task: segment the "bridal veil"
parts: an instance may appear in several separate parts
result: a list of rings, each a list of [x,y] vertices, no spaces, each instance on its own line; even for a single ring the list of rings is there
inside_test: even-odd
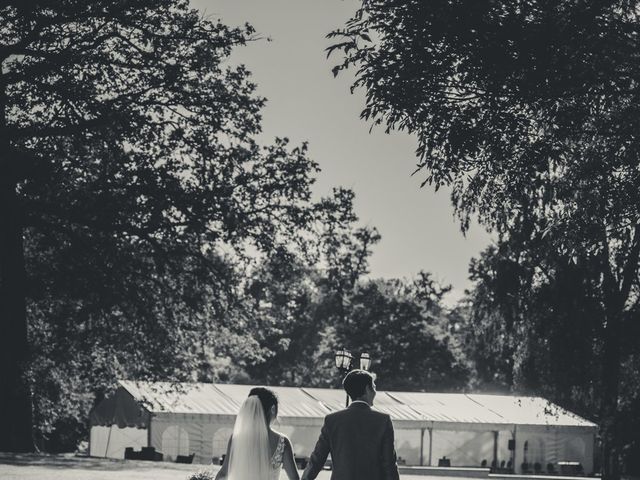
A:
[[[228,480],[266,480],[270,478],[271,469],[269,451],[269,437],[266,416],[259,397],[255,395],[251,395],[244,401],[236,418],[229,456],[229,465]]]

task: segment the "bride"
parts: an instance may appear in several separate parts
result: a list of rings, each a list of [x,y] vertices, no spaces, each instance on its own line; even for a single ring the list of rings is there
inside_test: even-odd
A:
[[[290,480],[299,480],[299,476],[296,466],[292,447],[288,437],[273,430],[270,426],[277,416],[278,406],[278,398],[272,390],[261,387],[256,387],[251,390],[247,398],[242,405],[236,419],[232,436],[229,441],[225,458],[220,470],[216,476],[216,480],[278,480],[283,466]]]

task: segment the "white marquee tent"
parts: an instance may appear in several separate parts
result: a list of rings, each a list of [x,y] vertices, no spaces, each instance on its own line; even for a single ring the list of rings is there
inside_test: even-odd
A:
[[[391,415],[396,435],[396,449],[401,462],[411,465],[438,465],[440,459],[447,458],[451,466],[477,467],[482,464],[515,465],[519,474],[525,461],[532,469],[536,463],[545,471],[549,463],[556,467],[561,462],[579,462],[587,474],[593,471],[594,444],[597,426],[539,397],[409,392],[378,392],[374,408]],[[106,399],[93,410],[91,417],[90,455],[123,459],[125,447],[139,448],[150,446],[163,453],[165,460],[174,461],[177,456],[194,454],[196,463],[208,463],[224,454],[237,412],[252,386],[220,384],[177,384],[122,381],[114,396]],[[344,408],[345,394],[342,390],[289,387],[271,387],[278,395],[280,402],[279,416],[275,427],[290,437],[298,457],[307,457],[313,448],[325,414]]]

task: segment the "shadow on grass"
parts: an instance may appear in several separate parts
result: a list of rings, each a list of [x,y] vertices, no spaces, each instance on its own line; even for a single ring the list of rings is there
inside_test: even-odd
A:
[[[208,467],[203,465],[192,465],[178,464],[166,462],[159,462],[135,460],[126,460],[80,456],[73,454],[44,454],[40,453],[26,454],[0,453],[0,464],[19,466],[44,467],[58,469],[71,469],[94,470],[112,471],[138,469],[138,470],[151,469],[162,469],[191,470],[198,467]],[[207,466],[213,469],[215,466]]]

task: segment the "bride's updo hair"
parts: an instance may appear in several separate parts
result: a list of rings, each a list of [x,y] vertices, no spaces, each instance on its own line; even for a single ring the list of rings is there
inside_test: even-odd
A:
[[[249,393],[249,396],[257,396],[259,399],[263,408],[265,415],[268,420],[272,420],[271,415],[271,407],[275,405],[275,413],[274,417],[277,416],[278,408],[278,398],[274,391],[270,389],[263,387],[253,387]]]

